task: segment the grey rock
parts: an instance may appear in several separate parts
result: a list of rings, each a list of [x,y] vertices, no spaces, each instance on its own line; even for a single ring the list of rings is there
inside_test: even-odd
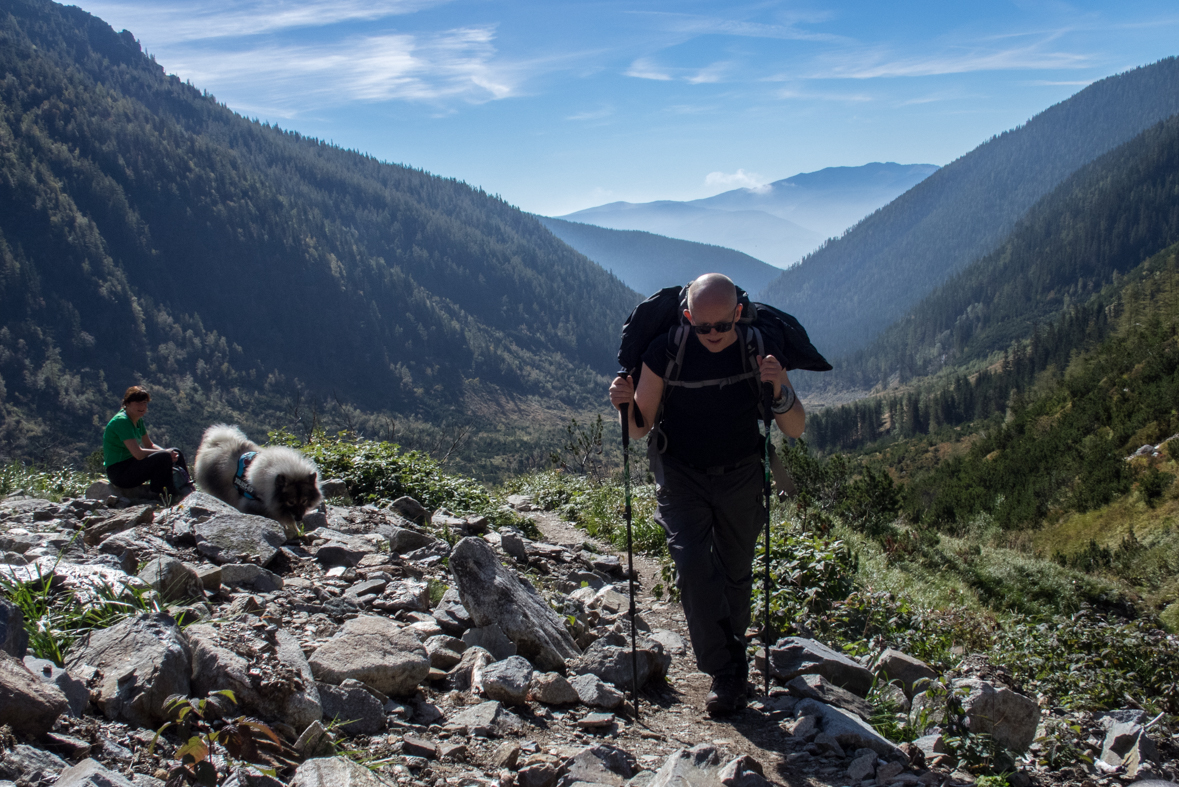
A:
[[[78,764],[63,770],[55,783],[56,787],[135,787],[134,783],[128,780],[119,773],[108,769],[94,759],[87,759]]]
[[[781,640],[770,651],[770,675],[785,682],[804,674],[820,674],[834,685],[848,690],[862,697],[866,696],[873,683],[873,674],[860,664],[816,641],[798,637],[789,637]],[[759,650],[757,658],[759,666],[764,664],[764,653]]]
[[[350,586],[346,592],[347,595],[359,598],[379,596],[390,583],[387,579],[378,577],[357,582]]]
[[[438,635],[428,638],[425,642],[425,646],[430,659],[431,667],[443,670],[449,670],[459,663],[467,646],[462,640],[445,635]]]
[[[19,660],[24,658],[27,651],[28,633],[24,627],[23,614],[18,606],[5,599],[0,598],[0,650]]]
[[[761,764],[749,755],[742,755],[730,761],[722,767],[717,776],[720,783],[726,787],[770,787],[771,783],[764,777],[764,770]]]
[[[716,747],[711,744],[701,743],[689,749],[682,749],[670,755],[647,787],[721,787],[718,776],[721,766],[721,759]]]
[[[496,625],[492,624],[487,626],[472,628],[464,632],[462,636],[462,641],[468,647],[479,647],[489,651],[498,661],[516,655],[517,649],[515,643]]]
[[[412,497],[402,496],[392,501],[390,507],[404,518],[421,526],[425,526],[430,519],[431,513],[418,501]]]
[[[527,562],[527,556],[526,539],[516,533],[508,531],[501,532],[501,546],[504,552],[518,561]]]
[[[11,725],[18,734],[30,736],[40,736],[49,731],[58,717],[68,709],[67,698],[56,685],[44,682],[26,668],[22,662],[6,653],[0,652],[0,719]]]
[[[239,712],[257,716],[266,721],[281,721],[301,731],[322,717],[322,707],[314,678],[298,641],[282,628],[259,633],[241,621],[194,624],[186,630],[193,649],[192,688],[195,695],[204,696],[214,691],[228,689],[234,692]]]
[[[846,690],[833,685],[820,675],[815,674],[799,675],[785,685],[792,695],[802,699],[809,698],[850,711],[866,721],[870,720],[872,713],[872,707],[867,701]]]
[[[385,717],[383,704],[360,684],[353,681],[345,681],[345,685],[338,686],[320,682],[317,686],[324,718],[338,722],[340,731],[346,736],[372,735],[385,729]]]
[[[521,656],[512,656],[506,659],[488,665],[484,668],[482,686],[484,693],[489,699],[499,701],[508,705],[526,705],[528,691],[534,672],[532,665]]]
[[[411,694],[429,674],[430,662],[426,649],[413,634],[389,619],[375,616],[362,616],[346,622],[334,637],[315,651],[310,661],[312,671],[317,679],[329,683],[339,684],[346,679],[355,679],[385,695],[400,696]]]
[[[226,585],[234,587],[242,587],[260,593],[269,593],[279,591],[285,586],[282,577],[258,565],[247,563],[231,563],[220,566],[220,583]]]
[[[912,698],[915,693],[923,690],[923,683],[937,679],[937,673],[927,664],[898,650],[890,648],[884,651],[876,661],[873,670],[878,677],[886,682],[899,681],[907,697]]]
[[[966,691],[962,704],[971,732],[989,734],[998,743],[1014,752],[1024,752],[1034,740],[1040,717],[1040,709],[1036,702],[1005,687],[998,687],[977,678],[967,678],[954,681],[955,692]]]
[[[437,540],[428,545],[405,553],[402,556],[406,561],[431,565],[435,564],[443,558],[448,557],[451,551],[450,547],[445,541]]]
[[[239,767],[220,787],[284,787],[284,783],[266,774],[256,772]],[[164,781],[159,784],[164,785]]]
[[[447,675],[448,688],[457,691],[466,691],[481,683],[482,673],[486,666],[496,661],[494,656],[483,648],[475,646],[465,649],[460,661]]]
[[[217,515],[203,522],[194,523],[192,530],[198,551],[212,561],[220,565],[251,562],[265,567],[278,553],[279,549],[287,539],[282,525],[265,517],[236,513]]]
[[[833,756],[841,759],[846,756],[844,750],[835,737],[826,733],[820,733],[814,738],[813,742],[819,749],[821,753],[829,756]]]
[[[796,712],[799,716],[813,716],[817,719],[822,732],[832,736],[846,749],[869,748],[886,758],[892,756],[903,756],[895,745],[881,736],[869,725],[850,712],[823,703],[812,699],[804,699],[797,705]]]
[[[579,702],[580,698],[576,690],[566,677],[554,672],[535,674],[529,692],[530,698],[538,702],[548,705],[569,705]]]
[[[297,768],[289,787],[394,787],[396,783],[385,779],[366,768],[344,757],[337,756],[307,760]]]
[[[921,750],[926,759],[931,760],[935,755],[944,754],[947,752],[942,735],[936,733],[923,736],[918,738],[913,742],[916,747]]]
[[[561,768],[561,787],[568,787],[577,783],[607,785],[611,787],[620,787],[633,777],[636,771],[636,761],[630,753],[610,745],[598,744],[581,750],[564,761]]]
[[[452,718],[446,727],[453,730],[466,730],[466,734],[474,737],[497,738],[518,734],[524,730],[524,724],[518,717],[507,711],[499,701],[487,701],[469,708]]]
[[[28,785],[40,785],[54,783],[60,773],[70,765],[59,756],[37,747],[26,744],[18,744],[7,751],[0,753],[0,781],[0,785],[15,787],[12,780],[16,780],[21,787]]]
[[[459,637],[469,628],[473,626],[470,616],[465,607],[463,607],[459,593],[456,588],[448,588],[433,611],[433,615],[444,632],[452,636]]]
[[[876,779],[879,784],[887,784],[902,773],[906,767],[897,761],[891,761],[878,766],[876,773]]]
[[[321,493],[325,499],[338,498],[349,499],[349,493],[347,484],[344,480],[338,479],[330,479],[319,482],[319,488]]]
[[[570,682],[582,703],[592,707],[600,707],[610,710],[620,707],[625,701],[625,695],[593,674],[589,673],[573,677]]]
[[[1144,724],[1150,719],[1150,714],[1145,711],[1137,709],[1119,709],[1098,714],[1098,720],[1104,728],[1109,729],[1114,722],[1126,722],[1140,724]]]
[[[1135,778],[1143,764],[1149,762],[1157,762],[1158,756],[1157,747],[1141,725],[1133,722],[1119,722],[1115,721],[1104,738],[1101,760],[1110,766],[1124,768],[1127,778]]]
[[[572,663],[571,671],[581,674],[590,673],[624,691],[629,691],[634,680],[636,663],[638,685],[642,688],[649,680],[663,678],[670,668],[671,657],[663,652],[662,646],[658,641],[645,637],[637,641],[637,647],[633,657],[628,637],[618,633],[611,633],[595,640],[585,652]]]
[[[171,617],[163,613],[154,613],[124,620],[108,628],[91,632],[73,645],[66,658],[66,669],[77,675],[86,665],[95,668],[103,674],[97,690],[96,704],[108,719],[125,721],[134,725],[156,728],[166,721],[165,702],[173,694],[189,695],[192,652],[185,635]]]
[[[83,535],[83,542],[88,546],[95,546],[111,535],[141,525],[149,524],[153,521],[155,508],[153,505],[139,505],[119,512],[104,518],[85,528]]]
[[[397,554],[402,554],[433,545],[440,540],[431,535],[407,528],[393,526],[388,537],[391,551]]]
[[[57,666],[52,661],[29,655],[24,658],[23,662],[26,668],[44,682],[52,684],[62,691],[68,702],[68,713],[74,717],[81,717],[84,713],[89,702],[89,690],[83,681],[73,677],[65,670]]]
[[[190,566],[201,581],[205,590],[211,593],[215,593],[220,589],[222,582],[222,576],[221,567],[213,564],[202,564],[198,566]]]
[[[417,580],[401,580],[388,583],[381,596],[382,608],[388,611],[397,611],[402,610],[414,612],[427,612],[429,608],[429,591],[427,583]]]
[[[667,630],[658,629],[653,631],[649,634],[649,638],[658,642],[663,646],[664,652],[672,656],[683,655],[687,652],[686,642],[682,636],[675,632]]]
[[[367,556],[381,552],[378,537],[369,538],[340,532],[321,527],[314,532],[318,543],[310,550],[320,563],[326,566],[342,566],[355,567]]]
[[[516,782],[519,787],[553,787],[557,780],[557,767],[553,763],[541,761],[533,763],[521,768],[516,775]]]
[[[518,652],[541,670],[565,673],[565,659],[581,656],[580,651],[565,628],[562,620],[527,581],[502,565],[489,545],[482,539],[469,537],[462,539],[451,554],[449,565],[464,605],[476,626],[498,625],[515,644]]]
[[[877,755],[873,752],[855,758],[848,767],[848,778],[850,782],[857,783],[869,778],[873,778],[875,775]]]
[[[299,735],[293,747],[305,760],[314,757],[330,757],[334,752],[334,737],[323,725],[320,721],[314,721]]]
[[[146,564],[156,557],[176,557],[175,550],[165,541],[149,533],[143,527],[135,527],[107,537],[98,547],[99,553],[111,556],[116,559],[120,568],[128,574],[135,574],[141,565]]]
[[[199,577],[181,561],[174,558],[161,556],[149,561],[139,573],[139,578],[158,592],[165,601],[176,602],[184,602],[204,599],[204,587]]]

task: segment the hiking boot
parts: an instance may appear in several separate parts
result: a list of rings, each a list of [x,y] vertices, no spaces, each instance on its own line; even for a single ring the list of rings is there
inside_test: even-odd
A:
[[[705,699],[705,707],[710,716],[723,716],[732,714],[746,708],[746,682],[745,675],[734,672],[725,672],[713,677],[710,692]]]

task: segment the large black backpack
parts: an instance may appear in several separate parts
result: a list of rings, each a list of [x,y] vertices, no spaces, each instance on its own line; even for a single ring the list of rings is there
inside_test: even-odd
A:
[[[668,366],[664,378],[664,397],[674,388],[725,385],[747,379],[756,390],[759,374],[755,356],[765,355],[764,348],[767,342],[780,350],[784,367],[788,370],[830,371],[833,367],[813,346],[804,328],[793,316],[766,304],[751,301],[743,289],[737,287],[738,303],[743,306],[742,315],[737,327],[739,340],[742,344],[744,369],[741,374],[725,379],[683,382],[679,378],[690,326],[682,314],[686,308],[688,287],[673,286],[662,289],[635,307],[623,326],[618,358],[622,370],[634,378],[636,385],[641,372],[643,354],[654,339],[664,334],[668,336]],[[636,413],[636,421],[641,424],[641,414]]]

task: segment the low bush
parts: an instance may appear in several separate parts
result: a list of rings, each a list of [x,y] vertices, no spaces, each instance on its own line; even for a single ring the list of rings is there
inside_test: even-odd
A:
[[[56,469],[40,468],[26,465],[18,461],[11,461],[0,466],[0,497],[16,493],[50,500],[58,502],[65,498],[81,497],[89,485],[95,480],[92,474],[67,468]]]

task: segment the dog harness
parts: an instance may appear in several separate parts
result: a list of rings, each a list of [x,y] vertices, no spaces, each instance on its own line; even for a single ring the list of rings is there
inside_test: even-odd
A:
[[[246,498],[253,500],[259,500],[253,487],[246,479],[246,473],[249,466],[256,457],[258,452],[249,452],[241,455],[238,462],[238,468],[233,480],[234,487]]]

